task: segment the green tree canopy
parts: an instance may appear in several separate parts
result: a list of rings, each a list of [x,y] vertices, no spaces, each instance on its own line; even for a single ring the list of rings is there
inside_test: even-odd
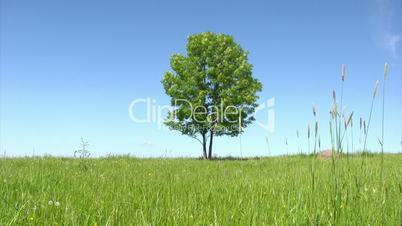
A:
[[[203,145],[203,158],[212,159],[213,137],[225,135],[238,136],[254,119],[253,114],[257,106],[256,102],[258,98],[257,94],[262,88],[262,84],[252,76],[252,66],[248,61],[248,52],[244,51],[240,45],[235,42],[232,36],[205,32],[188,37],[186,50],[188,55],[176,54],[171,57],[170,64],[172,72],[166,72],[162,80],[166,92],[171,98],[171,104],[173,108],[169,113],[165,123],[170,129],[177,130],[184,134],[196,139]],[[207,144],[209,138],[209,148],[207,154]]]

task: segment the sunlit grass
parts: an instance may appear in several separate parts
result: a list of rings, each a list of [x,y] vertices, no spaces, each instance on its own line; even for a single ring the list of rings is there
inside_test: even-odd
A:
[[[341,157],[337,159],[336,181],[331,168],[331,160],[320,160],[305,156],[289,156],[273,158],[242,160],[231,159],[211,161],[192,159],[139,159],[124,157],[97,159],[33,158],[5,159],[0,160],[0,225],[19,225],[23,224],[42,225],[60,224],[73,225],[209,225],[213,224],[226,225],[295,225],[327,224],[346,225],[401,225],[402,209],[402,155],[384,155],[384,188],[381,184],[381,155],[369,155],[362,166],[360,156]],[[314,161],[314,190],[311,189],[312,179],[310,172],[311,161]]]

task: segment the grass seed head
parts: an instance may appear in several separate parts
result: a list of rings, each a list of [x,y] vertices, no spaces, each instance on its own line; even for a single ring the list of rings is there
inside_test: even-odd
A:
[[[315,104],[313,104],[312,109],[314,118],[316,118],[317,114]]]
[[[319,136],[318,140],[318,144],[320,150],[321,148],[321,140]]]
[[[352,112],[349,116],[349,118],[348,118],[346,126],[351,125],[352,125],[353,121],[352,123],[353,119],[353,113],[355,112]]]
[[[334,103],[331,110],[331,115],[333,119],[336,118],[337,114],[337,107],[336,103]]]
[[[336,92],[334,89],[332,93],[333,95],[332,94],[333,97],[333,103],[336,103]]]
[[[379,81],[377,80],[375,84],[374,93],[373,94],[373,98],[375,98],[377,96],[378,88]]]
[[[346,65],[344,64],[342,64],[342,80],[344,83],[346,76]]]
[[[388,63],[385,63],[384,68],[384,80],[386,80],[388,76]]]
[[[310,124],[308,124],[307,127],[307,134],[309,140],[310,137]]]
[[[367,129],[366,122],[364,119],[363,124],[364,130],[364,134],[367,134]]]

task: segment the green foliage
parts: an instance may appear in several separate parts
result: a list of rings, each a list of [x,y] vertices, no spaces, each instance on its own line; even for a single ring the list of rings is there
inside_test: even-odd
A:
[[[361,167],[361,158],[366,158],[357,155],[338,159],[336,175],[331,171],[331,160],[319,160],[308,157],[291,157],[263,158],[258,160],[202,161],[195,159],[139,159],[123,157],[115,157],[99,159],[88,159],[92,166],[88,171],[83,171],[78,167],[81,159],[55,158],[40,158],[0,159],[0,225],[401,225],[402,175],[402,155],[384,155],[384,184],[380,181],[381,155],[376,155],[366,159],[366,164]],[[315,191],[311,191],[310,161],[315,161]],[[332,180],[335,175],[340,180]],[[333,183],[337,183],[335,191]]]
[[[166,73],[162,81],[164,87],[167,95],[171,96],[171,104],[176,108],[170,112],[166,121],[166,125],[171,129],[177,130],[192,137],[199,135],[204,137],[209,132],[211,137],[215,135],[220,136],[224,135],[235,136],[242,132],[242,128],[247,127],[254,119],[253,115],[258,97],[256,93],[262,89],[262,84],[252,76],[252,66],[248,61],[248,53],[242,49],[240,45],[235,42],[232,36],[221,34],[215,34],[210,32],[188,36],[187,55],[176,54],[171,57],[170,65],[173,71]]]

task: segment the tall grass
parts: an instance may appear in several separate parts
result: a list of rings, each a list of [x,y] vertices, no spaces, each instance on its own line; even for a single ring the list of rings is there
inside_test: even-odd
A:
[[[379,81],[377,80],[375,84],[374,90],[373,92],[371,104],[369,117],[367,127],[365,126],[365,132],[364,145],[364,150],[362,151],[367,151],[367,139],[369,131],[372,115],[373,111],[374,103],[376,96],[377,96],[378,88]],[[365,122],[364,124],[365,125]]]
[[[310,155],[310,136],[311,134],[310,129],[310,125],[308,122],[307,128],[307,132],[308,146],[308,152]]]
[[[344,118],[343,109],[343,101],[344,89],[344,85],[346,77],[346,65],[344,64],[342,64],[342,71],[341,88],[341,96],[340,100],[339,117],[339,123],[338,127],[339,139],[342,135],[342,118]],[[342,145],[342,140],[339,140],[339,148],[341,152],[343,152]]]
[[[344,139],[347,134],[347,131],[349,127],[350,126],[352,125],[353,117],[354,112],[351,112],[348,118],[346,119],[348,120],[344,119],[344,132],[341,139],[340,143],[342,144]]]
[[[341,122],[340,123],[341,119],[340,115],[341,115],[338,111],[338,106],[336,96],[336,92],[337,91],[333,90],[333,96],[332,94],[333,100],[333,104],[331,112],[331,114],[333,122],[334,130],[335,128],[334,134],[335,138],[334,138],[336,146],[335,145],[337,154],[341,152],[341,143],[340,130],[340,126],[338,126]]]
[[[384,154],[384,174],[388,176],[384,186],[388,188],[384,211],[386,217],[384,224],[381,219],[382,213],[380,208],[382,197],[378,180],[381,157],[377,154],[367,159],[368,172],[358,171],[360,156],[353,156],[349,159],[352,175],[346,169],[347,165],[345,160],[340,157],[337,161],[337,178],[344,178],[334,195],[331,185],[333,180],[330,161],[315,161],[315,189],[312,193],[310,171],[311,158],[299,156],[288,156],[250,160],[227,160],[205,161],[194,159],[139,159],[123,157],[88,159],[90,168],[84,172],[76,159],[48,158],[27,158],[15,159],[9,158],[0,160],[0,225],[400,225],[401,195],[397,185],[401,182],[402,156]],[[60,205],[55,206],[56,200]],[[356,182],[355,177],[360,179]]]
[[[384,149],[384,140],[385,116],[385,90],[386,82],[388,74],[388,65],[389,64],[385,63],[384,68],[383,89],[382,102],[382,127],[381,144],[381,153],[383,157]],[[381,163],[382,165],[381,169],[382,167],[383,169],[383,159]]]
[[[332,198],[332,204],[334,208],[333,217],[334,222],[336,222],[337,216],[337,200],[339,196],[339,185],[344,178],[338,177],[339,173],[337,170],[337,157],[342,155],[345,149],[344,144],[346,139],[346,156],[349,157],[349,135],[351,138],[351,146],[352,154],[355,150],[354,145],[353,118],[354,112],[352,111],[347,118],[343,109],[344,95],[344,89],[346,78],[346,66],[342,64],[341,90],[340,93],[340,105],[338,105],[336,91],[333,89],[332,96],[332,107],[330,114],[329,128],[332,151],[332,173],[333,183],[332,190],[335,194]],[[367,141],[373,114],[374,104],[378,91],[379,81],[376,81],[373,92],[367,125],[364,119],[360,117],[359,134],[359,140],[360,148],[366,157],[368,156]],[[381,156],[384,155],[384,136],[385,127],[384,129],[385,111],[385,85],[388,74],[388,64],[385,64],[384,69],[384,74],[382,110],[382,129],[381,140],[379,139],[381,146]],[[383,176],[384,162],[381,158],[380,173],[381,182],[383,185]],[[362,179],[355,176],[356,186],[360,186]],[[365,162],[362,157],[361,169],[363,169]],[[362,131],[364,135],[364,143],[362,147]],[[368,169],[366,168],[360,172],[367,173]],[[382,219],[386,216],[383,210]],[[348,163],[348,171],[351,172]],[[347,133],[349,129],[351,133]]]
[[[353,154],[354,152],[354,132],[353,125],[354,125],[353,121],[354,123],[353,118],[352,116],[350,124],[351,130],[350,129],[351,133],[351,148]]]
[[[359,142],[360,150],[363,150],[362,145],[362,135],[363,125],[363,121],[362,117],[360,117],[359,126]]]
[[[314,138],[314,149],[313,154],[315,157],[317,150],[316,152],[317,147],[318,137],[318,126],[317,111],[315,105],[313,104],[312,110],[314,118],[315,123]]]
[[[386,196],[385,192],[384,181],[384,140],[385,116],[385,92],[386,82],[388,74],[388,65],[389,64],[385,63],[384,68],[383,87],[382,92],[383,90],[382,101],[382,124],[381,143],[380,141],[381,147],[381,189],[383,196],[382,198],[383,200],[381,207],[382,211],[382,221],[384,224],[385,220],[384,218],[385,216],[385,212],[384,208],[385,208],[384,204]],[[401,216],[401,222],[402,220],[402,214]]]

